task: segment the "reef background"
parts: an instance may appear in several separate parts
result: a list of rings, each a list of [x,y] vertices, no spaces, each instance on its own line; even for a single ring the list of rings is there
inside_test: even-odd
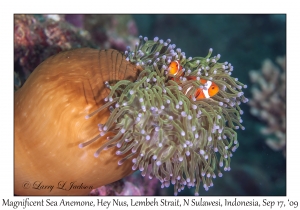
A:
[[[252,96],[251,89],[253,85],[249,76],[250,70],[259,70],[264,60],[269,57],[274,63],[277,57],[286,55],[286,15],[281,14],[255,15],[193,15],[15,15],[14,52],[14,67],[15,89],[19,88],[37,65],[48,57],[60,51],[78,47],[109,48],[124,50],[127,45],[133,46],[139,35],[146,36],[151,40],[156,36],[164,40],[170,38],[174,44],[185,52],[187,57],[205,56],[210,48],[214,48],[213,55],[221,54],[220,62],[229,61],[234,67],[233,76],[238,78],[241,82],[248,85],[244,95],[251,100]],[[223,178],[217,177],[214,181],[214,186],[207,191],[200,187],[200,196],[211,195],[286,195],[286,160],[289,155],[287,150],[285,157],[282,151],[273,151],[265,142],[268,137],[260,133],[260,129],[266,126],[265,122],[252,115],[249,104],[242,104],[243,113],[242,117],[246,131],[238,130],[239,147],[232,157],[231,166],[231,171],[223,173]],[[161,189],[158,181],[143,180],[137,172],[116,184],[107,187],[106,191],[99,190],[90,194],[97,195],[125,195],[129,193],[136,195],[174,195],[173,188]],[[186,189],[178,195],[193,195],[195,191]],[[286,104],[285,99],[280,102]]]

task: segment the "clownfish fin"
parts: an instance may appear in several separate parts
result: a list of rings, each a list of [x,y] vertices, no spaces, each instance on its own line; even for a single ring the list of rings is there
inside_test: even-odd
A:
[[[204,93],[203,89],[199,88],[195,91],[195,95],[194,95],[196,99],[196,100],[205,99],[206,97]]]

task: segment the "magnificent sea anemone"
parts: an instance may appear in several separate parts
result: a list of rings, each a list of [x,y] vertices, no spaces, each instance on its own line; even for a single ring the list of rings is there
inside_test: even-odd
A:
[[[84,118],[90,111],[96,109],[104,104],[104,99],[110,91],[105,89],[104,80],[114,81],[122,79],[133,80],[140,71],[138,67],[126,61],[126,57],[116,50],[100,50],[83,48],[63,52],[49,58],[40,64],[33,72],[21,88],[15,92],[14,115],[14,191],[15,195],[88,195],[92,189],[119,180],[132,172],[130,162],[120,167],[116,164],[120,157],[115,155],[114,148],[103,152],[100,158],[93,157],[93,152],[105,142],[107,138],[100,138],[92,145],[82,150],[77,147],[79,143],[98,134],[97,123],[105,123],[110,114],[108,110],[88,120]]]
[[[57,184],[61,180],[73,179],[79,183],[101,186],[121,178],[136,170],[140,170],[142,176],[159,179],[163,187],[168,187],[173,183],[175,195],[186,187],[195,187],[195,195],[198,195],[200,182],[207,191],[213,184],[212,179],[222,175],[221,169],[224,165],[224,171],[229,171],[232,154],[239,146],[235,129],[245,129],[242,125],[240,103],[248,101],[241,89],[247,87],[230,75],[234,68],[229,62],[219,63],[220,55],[212,56],[212,48],[206,57],[187,58],[183,52],[168,40],[164,41],[157,38],[149,40],[140,36],[140,41],[133,50],[128,49],[124,54],[114,50],[100,51],[89,49],[79,49],[61,53],[44,61],[33,73],[21,89],[15,94],[15,194],[28,194],[26,190],[20,189],[24,180],[45,180]],[[218,86],[219,92],[212,97],[198,100],[195,95],[199,88],[204,91],[212,82]],[[174,60],[181,64],[183,73],[179,75],[170,74],[169,67]],[[80,189],[67,194],[80,194],[87,192]],[[52,194],[66,194],[57,190]],[[32,190],[29,194],[39,194]],[[207,81],[204,85],[203,80]]]
[[[241,124],[242,120],[239,114],[243,113],[239,106],[241,102],[248,102],[241,89],[246,86],[230,76],[234,67],[229,63],[218,63],[220,55],[211,57],[212,48],[206,57],[187,58],[180,48],[175,51],[175,45],[170,44],[170,40],[163,41],[155,37],[153,41],[140,36],[140,42],[136,44],[134,51],[125,51],[126,60],[136,65],[141,66],[143,70],[135,81],[122,80],[113,85],[108,81],[104,82],[111,93],[104,99],[107,103],[85,117],[88,119],[108,108],[111,113],[106,123],[98,125],[100,132],[98,137],[105,136],[108,132],[114,133],[94,154],[95,158],[100,156],[103,150],[113,147],[119,148],[115,155],[127,155],[118,161],[119,166],[123,164],[126,160],[134,156],[132,170],[140,169],[142,177],[149,173],[149,178],[155,177],[162,183],[162,187],[169,187],[171,182],[175,188],[175,195],[186,187],[196,187],[195,192],[197,196],[201,180],[206,190],[213,185],[212,179],[222,175],[220,168],[224,165],[224,171],[230,171],[230,158],[239,145],[237,139],[237,135],[234,129],[245,129]],[[194,96],[199,88],[206,89],[205,84],[200,83],[200,79],[213,82],[221,88],[215,97],[197,101]],[[175,75],[170,75],[168,67],[171,62],[176,60],[181,64],[185,73],[175,80],[171,79]],[[88,146],[97,140],[97,137],[78,145],[81,148]],[[187,79],[194,76],[196,80]]]

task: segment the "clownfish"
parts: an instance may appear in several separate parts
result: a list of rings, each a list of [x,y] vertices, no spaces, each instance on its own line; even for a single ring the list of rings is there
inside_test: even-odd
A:
[[[199,100],[208,98],[212,97],[218,93],[219,92],[219,88],[214,82],[205,80],[206,79],[200,79],[200,83],[203,85],[207,84],[206,85],[206,88],[199,88],[195,91],[195,95],[196,100]],[[183,75],[182,67],[180,64],[179,60],[174,60],[176,61],[172,61],[169,66],[169,75],[175,76],[177,77],[172,77],[171,80],[173,80],[178,83],[180,82],[179,78],[182,74]],[[192,76],[189,76],[188,75],[187,80],[196,80],[196,77]],[[190,88],[188,88],[185,94],[192,88],[191,86]]]
[[[205,89],[203,88],[198,88],[195,92],[195,96],[196,100],[204,99],[212,97],[218,93],[219,92],[219,88],[214,82],[205,80],[206,79],[200,79],[200,83],[203,85],[207,84]],[[188,80],[196,80],[196,77],[188,77]],[[191,89],[189,89],[185,92],[187,92]]]
[[[176,76],[176,78],[178,78],[183,74],[182,67],[180,64],[179,60],[174,60],[176,61],[172,61],[169,66],[169,75]]]

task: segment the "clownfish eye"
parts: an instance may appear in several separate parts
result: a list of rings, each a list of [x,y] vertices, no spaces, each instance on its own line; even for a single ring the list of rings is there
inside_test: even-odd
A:
[[[213,89],[216,87],[212,86],[212,90]]]

